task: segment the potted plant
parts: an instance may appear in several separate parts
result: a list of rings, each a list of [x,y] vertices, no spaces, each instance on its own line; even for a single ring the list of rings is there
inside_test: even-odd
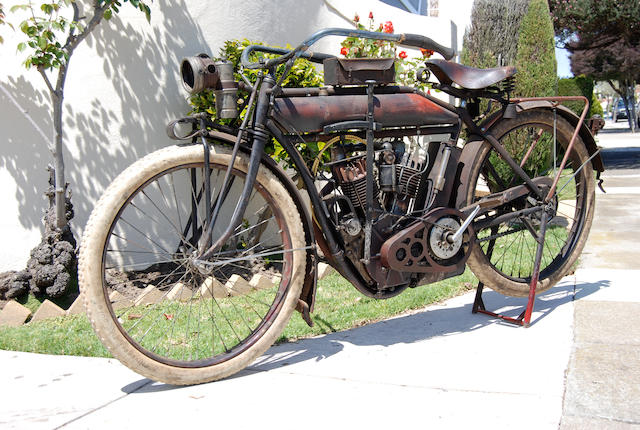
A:
[[[415,71],[421,59],[409,59],[406,51],[397,51],[395,42],[372,39],[366,39],[355,37],[347,37],[341,43],[342,48],[340,52],[345,58],[332,58],[324,62],[324,71],[325,85],[363,85],[368,80],[373,80],[380,84],[387,84],[397,82],[406,85],[422,84],[415,79]],[[361,24],[359,15],[355,16],[353,22],[357,29],[390,34],[394,32],[393,22],[389,21],[376,25],[372,12],[368,12],[368,26]],[[421,50],[423,58],[428,58],[433,55],[433,51]]]

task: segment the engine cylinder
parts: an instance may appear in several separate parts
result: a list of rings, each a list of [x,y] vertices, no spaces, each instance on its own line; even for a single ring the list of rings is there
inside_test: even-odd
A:
[[[364,211],[366,205],[366,183],[367,179],[366,170],[366,166],[364,157],[336,168],[336,172],[343,192],[349,199],[352,203],[354,207]],[[374,180],[374,199],[378,199],[379,191],[378,187]]]

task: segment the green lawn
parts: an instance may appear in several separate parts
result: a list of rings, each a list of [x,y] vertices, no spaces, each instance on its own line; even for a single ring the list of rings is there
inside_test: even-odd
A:
[[[468,269],[463,275],[434,284],[406,290],[398,296],[385,300],[378,300],[365,297],[356,290],[345,280],[335,273],[319,281],[315,310],[312,316],[314,327],[309,328],[296,311],[278,342],[288,341],[356,327],[428,305],[462,293],[475,286],[475,278]],[[77,315],[38,322],[15,328],[4,327],[0,329],[0,349],[55,354],[108,357],[109,354],[96,337],[85,315]],[[155,318],[162,318],[166,315],[176,318],[180,317],[173,309],[157,308],[145,315],[144,319],[133,318],[129,320],[128,315],[137,313],[135,308],[122,315],[124,321],[139,325],[138,331],[145,341],[154,344],[154,330],[147,331],[144,320],[151,321]],[[232,326],[241,331],[245,325],[252,325],[251,321],[234,321]],[[196,335],[196,331],[186,334],[183,340],[185,351],[189,352],[188,337]],[[200,332],[201,339],[212,334]],[[207,306],[207,302],[203,300],[201,306]],[[176,344],[172,344],[169,349],[175,349]],[[158,350],[162,349],[163,345],[157,345]],[[181,342],[180,337],[173,341]]]

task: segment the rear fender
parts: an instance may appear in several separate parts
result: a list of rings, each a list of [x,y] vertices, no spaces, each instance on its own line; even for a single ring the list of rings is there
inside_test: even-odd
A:
[[[475,159],[479,153],[484,143],[483,137],[474,134],[470,136],[468,141],[463,148],[458,167],[458,185],[456,197],[456,207],[460,208],[464,206],[466,201],[467,188],[470,180],[471,170]],[[586,125],[584,121],[578,133],[584,142],[589,155],[592,156],[598,151],[598,147],[592,134]],[[519,102],[516,107],[517,112],[521,112],[534,109],[542,109],[553,111],[553,103],[543,100]],[[573,111],[562,105],[556,107],[558,115],[567,121],[574,127],[578,126],[579,118]],[[503,111],[498,111],[485,120],[479,125],[482,130],[491,133],[492,128],[499,122]],[[595,171],[601,172],[604,171],[604,165],[600,154],[598,154],[590,160]]]
[[[585,120],[579,130],[579,134],[583,141],[590,156],[594,155],[598,149],[595,139],[593,135],[587,126],[587,121]],[[552,102],[544,100],[534,100],[530,101],[521,102],[516,105],[517,112],[520,112],[533,109],[543,109],[553,111],[554,107]],[[579,122],[579,117],[570,109],[563,105],[556,106],[557,114],[570,123],[575,128]],[[498,111],[485,120],[480,124],[480,128],[484,130],[486,129],[490,130],[497,122],[502,114],[502,111]],[[600,153],[591,160],[594,170],[600,172],[604,171],[604,166]]]

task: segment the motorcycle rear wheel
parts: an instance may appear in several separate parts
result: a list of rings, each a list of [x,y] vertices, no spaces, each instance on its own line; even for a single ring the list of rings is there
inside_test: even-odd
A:
[[[205,215],[203,147],[198,145],[169,147],[155,152],[136,162],[116,178],[95,207],[84,232],[79,261],[79,279],[89,318],[98,336],[111,353],[129,368],[153,380],[178,385],[198,384],[226,377],[244,368],[269,348],[285,327],[297,303],[305,275],[305,240],[300,218],[292,199],[281,182],[266,168],[261,166],[243,221],[228,241],[204,269],[194,258]],[[213,235],[220,234],[235,207],[248,167],[248,157],[239,154],[233,170],[233,184],[223,205]],[[230,157],[226,150],[211,147],[211,199],[214,207]]]
[[[595,203],[595,184],[591,162],[586,162],[590,156],[583,141],[578,135],[557,187],[554,199],[555,210],[553,218],[549,221],[545,238],[537,293],[548,290],[572,269],[584,247],[593,219]],[[539,215],[534,214],[517,218],[476,232],[477,241],[468,260],[468,265],[481,282],[490,288],[507,296],[526,297],[529,292],[537,243],[532,232],[539,233],[540,223]],[[532,142],[537,142],[523,166],[524,170],[532,177],[553,177],[566,151],[574,129],[567,121],[548,110],[532,110],[519,113],[514,119],[501,120],[490,132],[507,149],[516,162],[520,165]],[[500,157],[489,143],[484,142],[472,167],[465,205],[469,205],[488,193],[494,193],[524,183]],[[498,208],[484,217],[500,215],[525,208],[528,204],[525,197]],[[554,152],[554,123],[557,138]],[[480,216],[474,224],[484,219]]]

